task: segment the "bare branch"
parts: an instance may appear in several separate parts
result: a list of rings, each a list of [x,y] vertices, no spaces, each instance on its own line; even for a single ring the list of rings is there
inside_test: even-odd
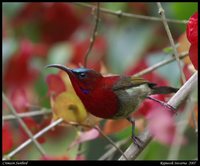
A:
[[[49,114],[52,114],[52,112],[44,108],[39,111],[35,111],[29,112],[19,113],[17,114],[20,118],[33,116],[37,116]],[[10,120],[17,119],[16,116],[12,115],[4,115],[3,118],[3,120]]]
[[[88,57],[91,51],[95,41],[97,33],[98,26],[99,22],[100,12],[99,7],[100,9],[100,4],[98,1],[97,4],[96,11],[95,22],[94,26],[90,40],[90,44],[85,56],[84,63],[84,67],[87,67],[87,63]]]
[[[92,126],[84,124],[79,124],[75,122],[66,122],[67,124],[75,126],[82,126],[88,128],[93,128],[97,130],[109,143],[111,143],[112,146],[116,148],[116,150],[118,150],[122,155],[126,160],[127,158],[124,154],[122,150],[116,146],[116,145],[112,140],[112,139],[105,135],[101,129],[97,126]]]
[[[167,160],[177,160],[178,158],[179,153],[181,148],[182,142],[180,135],[183,135],[188,126],[189,118],[192,110],[193,113],[194,107],[194,100],[191,100],[191,95],[190,95],[186,103],[185,109],[181,114],[179,118],[180,120],[181,118],[181,122],[183,121],[185,123],[183,123],[177,127],[177,131],[173,139],[173,141],[170,147],[169,154]],[[178,123],[181,123],[178,121],[177,124],[178,126]]]
[[[175,60],[177,59],[175,57],[171,57],[173,58],[170,58],[166,60],[164,60],[158,63],[143,70],[135,74],[133,75],[135,76],[139,76],[137,77],[144,75],[153,71],[165,65],[174,61]],[[184,52],[180,54],[179,58],[181,59],[185,58],[188,54],[188,52]]]
[[[100,8],[100,10],[101,12],[116,16],[121,17],[133,18],[133,19],[137,18],[135,19],[142,19],[150,21],[162,21],[162,19],[157,17],[146,16],[142,15],[135,14],[122,12],[121,10],[119,11],[113,11],[108,9],[102,8]],[[167,22],[171,23],[186,24],[188,23],[188,20],[180,20],[170,19],[166,19]],[[75,4],[80,6],[89,8],[93,8],[93,5],[91,5],[84,3],[75,3]]]
[[[161,16],[165,29],[168,36],[169,40],[174,52],[174,54],[176,58],[177,63],[179,68],[183,84],[184,82],[185,84],[186,79],[182,69],[179,57],[174,41],[170,30],[167,22],[164,9],[163,10],[162,6],[160,2],[157,2],[157,4],[160,16]]]
[[[34,140],[38,138],[48,131],[52,128],[56,126],[62,122],[63,122],[63,119],[61,118],[57,120],[52,123],[37,133],[33,136],[33,138]],[[8,154],[2,159],[4,160],[9,159],[15,155],[16,154],[23,149],[32,142],[32,139],[29,139],[23,143],[14,150]]]
[[[197,87],[197,79],[198,72],[197,72],[193,74],[193,75],[179,90],[168,102],[168,104],[176,108],[177,107],[182,103],[193,90],[196,86]],[[133,160],[137,158],[137,157],[145,148],[152,139],[152,137],[147,129],[145,129],[145,131],[139,135],[139,137],[144,143],[143,147],[142,148],[138,148],[138,147],[132,144],[129,147],[124,153],[129,160]],[[125,160],[123,156],[122,156],[118,159],[121,160]]]
[[[46,155],[45,151],[44,150],[38,142],[38,141],[34,139],[32,134],[28,127],[27,126],[24,122],[18,115],[16,111],[8,99],[3,92],[2,95],[3,99],[9,108],[20,124],[24,130],[34,143],[37,148],[42,155]]]
[[[113,147],[108,150],[110,151],[108,151],[101,156],[98,160],[104,160],[108,158],[109,157],[114,154],[114,151],[115,153],[117,149],[114,147]],[[124,139],[126,140],[122,140],[115,143],[118,148],[120,148],[120,146],[121,146],[129,141],[129,139]]]
[[[51,124],[40,131],[33,136],[33,139],[29,139],[25,142],[23,143],[18,147],[3,158],[3,160],[10,159],[12,157],[17,153],[27,146],[34,140],[41,136],[52,128],[58,125],[63,122],[63,119],[61,118],[57,120],[52,123]],[[114,142],[107,136],[106,136],[100,128],[96,126],[91,126],[83,124],[79,124],[75,122],[66,122],[67,124],[75,126],[80,126],[89,128],[93,128],[97,130],[101,135],[109,141],[113,146],[114,147],[120,152],[125,159],[127,159],[122,150],[116,146]]]
[[[113,145],[114,148],[115,146],[116,150],[117,150],[121,153],[124,158],[124,159],[128,160],[128,159],[124,153],[112,140],[113,139],[111,139],[103,133],[103,132],[99,127],[95,127],[95,129],[97,129],[101,134],[102,135]]]

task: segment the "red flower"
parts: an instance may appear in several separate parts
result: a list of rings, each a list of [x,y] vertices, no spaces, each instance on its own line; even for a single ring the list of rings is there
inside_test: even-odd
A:
[[[173,142],[175,134],[176,134],[176,128],[175,123],[173,118],[168,110],[164,110],[160,107],[156,107],[158,108],[148,114],[148,126],[149,130],[154,137],[154,138],[158,140],[162,143],[166,144],[170,144]]]
[[[11,101],[13,106],[18,113],[23,112],[27,112],[28,110],[29,100],[28,102],[27,91],[23,88],[17,88],[12,91],[11,92]]]
[[[192,16],[191,16],[187,25],[187,37],[189,41],[191,44],[189,52],[189,56],[196,70],[198,69],[198,12],[197,12]]]
[[[10,127],[8,123],[6,123],[3,125],[2,132],[2,144],[3,154],[7,153],[12,149],[13,145],[13,138],[12,133],[10,129]]]
[[[149,113],[153,112],[153,111],[159,107],[160,107],[163,109],[160,111],[164,110],[169,111],[164,108],[166,107],[163,107],[158,103],[152,100],[148,99],[146,99],[141,105],[137,111],[135,112],[134,112],[133,116],[136,117],[142,116],[147,117]],[[162,95],[153,95],[152,97],[159,100],[164,101],[164,96]]]
[[[23,87],[33,82],[35,79],[37,75],[37,70],[30,67],[30,61],[33,55],[33,48],[32,43],[26,40],[25,40],[20,43],[20,47],[17,53],[12,56],[5,65],[4,79],[4,84],[6,88],[16,88]]]
[[[50,2],[37,3],[33,2],[35,3],[26,3],[22,9],[18,12],[16,16],[12,21],[14,26],[20,28],[24,28],[22,27],[26,24],[30,26],[34,25],[39,33],[37,34],[41,35],[42,42],[43,42],[50,45],[59,42],[64,41],[69,39],[69,38],[75,31],[79,26],[81,24],[81,20],[78,18],[76,13],[74,9],[70,4],[58,2],[54,3]]]
[[[37,133],[37,132],[41,130],[41,128],[40,124],[37,123],[36,120],[33,119],[33,118],[25,117],[27,118],[23,118],[24,123],[25,123],[33,135]],[[29,137],[21,125],[19,123],[19,130],[21,134],[20,134],[22,141],[24,141],[28,139],[29,139]],[[44,137],[44,136],[38,138],[39,143],[44,143],[46,141]]]
[[[105,38],[102,36],[97,36],[91,52],[89,55],[87,65],[87,67],[93,69],[97,71],[100,71],[101,63],[100,63],[104,56],[106,52],[107,44]],[[73,51],[74,51],[72,57],[71,62],[77,65],[83,64],[86,53],[87,50],[90,44],[90,41],[88,37],[87,39],[80,41],[74,40],[72,41]]]
[[[66,91],[65,83],[64,82],[60,76],[61,75],[55,74],[51,74],[47,76],[46,81],[48,85],[48,94],[49,96],[53,95],[55,97],[62,92]]]
[[[42,38],[43,38],[45,42],[49,43],[49,44],[62,41],[67,40],[72,34],[76,30],[80,23],[80,21],[77,17],[75,12],[72,7],[68,4],[64,3],[51,3],[53,4],[49,4],[49,6],[46,6],[46,10],[42,17],[43,17],[41,22],[42,26],[41,28],[42,34]]]

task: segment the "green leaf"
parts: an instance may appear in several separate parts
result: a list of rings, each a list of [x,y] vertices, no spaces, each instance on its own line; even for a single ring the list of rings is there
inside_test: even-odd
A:
[[[166,160],[168,153],[169,148],[164,145],[163,145],[156,141],[151,141],[141,154],[138,156],[137,160]]]
[[[188,20],[197,10],[198,12],[198,3],[184,2],[177,2],[175,3],[169,3],[169,10],[168,10],[170,14],[169,18],[170,17],[174,19],[183,20]],[[179,33],[182,33],[186,31],[186,24],[180,24],[174,25],[176,24],[170,24],[172,25],[177,29],[179,30]]]
[[[122,10],[120,11],[125,11],[127,7],[127,3],[125,3],[119,2],[121,3],[117,2],[118,3],[114,2],[116,3],[110,3],[106,2],[105,4],[104,2],[102,6],[107,9],[114,10],[112,11],[117,11]]]
[[[41,106],[47,108],[51,107],[50,106],[50,101],[48,100],[50,100],[48,96],[47,95],[47,85],[45,81],[45,77],[44,74],[40,74],[38,79],[36,81],[34,89],[35,87],[35,91],[41,99],[39,99],[40,103]]]
[[[174,12],[174,17],[172,18],[177,19],[186,19],[186,20],[190,18],[197,10],[198,12],[198,3],[196,2],[190,3],[192,2],[178,2],[174,3],[170,3],[170,7],[172,11],[173,14]]]
[[[170,45],[170,47],[167,47],[163,49],[163,52],[167,54],[172,54],[173,53],[173,49]],[[176,44],[175,47],[178,48],[179,44]]]

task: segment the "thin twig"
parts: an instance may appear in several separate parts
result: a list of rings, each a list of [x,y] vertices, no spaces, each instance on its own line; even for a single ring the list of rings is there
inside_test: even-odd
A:
[[[114,148],[115,146],[116,150],[117,150],[121,153],[124,158],[124,159],[128,160],[128,159],[122,150],[113,142],[110,138],[106,136],[100,128],[96,127],[96,128],[101,134],[102,135],[113,145]]]
[[[49,114],[52,114],[52,112],[48,110],[43,108],[44,109],[42,109],[39,111],[26,112],[22,113],[18,113],[17,115],[21,118],[28,117],[33,116],[31,117],[36,116],[37,116]],[[16,116],[12,115],[4,115],[2,119],[5,120],[10,120],[17,119]]]
[[[88,57],[91,51],[94,44],[96,38],[97,32],[99,21],[100,17],[99,19],[100,15],[100,12],[99,7],[100,9],[100,4],[101,3],[97,2],[96,11],[95,22],[94,26],[90,40],[90,44],[86,53],[84,60],[84,67],[87,67],[87,63]]]
[[[17,119],[20,124],[24,130],[34,143],[37,148],[42,155],[46,155],[46,153],[39,143],[38,142],[38,141],[34,139],[32,134],[28,127],[27,126],[24,122],[18,115],[16,111],[12,105],[9,100],[5,95],[3,92],[2,95],[3,99],[13,114]]]
[[[175,60],[177,59],[174,57],[172,57],[166,60],[162,60],[164,61],[158,62],[158,63],[143,70],[142,70],[139,72],[133,75],[135,76],[139,76],[137,77],[144,75],[153,71],[161,67],[174,61]],[[179,58],[181,59],[185,58],[188,54],[188,52],[184,52],[180,54]]]
[[[106,159],[116,151],[116,149],[117,148],[113,147],[108,150],[110,151],[108,151],[101,156],[98,160],[105,160]],[[122,147],[122,145],[127,143],[129,140],[130,139],[124,139],[126,140],[117,141],[119,142],[115,143],[118,148],[120,148],[121,145]]]
[[[135,14],[122,12],[121,10],[117,11],[113,11],[105,8],[100,8],[100,11],[104,13],[105,13],[119,17],[124,17],[138,19],[142,19],[150,21],[162,21],[162,19],[157,17],[149,16],[147,16]],[[167,22],[171,23],[186,24],[188,23],[188,20],[180,20],[170,19],[166,19]],[[84,3],[75,3],[75,4],[83,7],[92,8],[95,6]]]
[[[79,126],[81,126],[89,128],[93,128],[97,130],[107,141],[108,139],[109,144],[110,142],[112,146],[116,148],[116,150],[118,150],[122,155],[126,160],[127,158],[124,154],[122,150],[116,146],[116,145],[112,140],[112,139],[105,135],[101,129],[97,126],[92,126],[84,124],[79,124],[75,122],[66,122],[70,125]]]
[[[179,68],[183,84],[184,82],[185,84],[186,79],[182,69],[179,57],[174,41],[170,30],[167,22],[164,9],[163,10],[162,6],[160,2],[157,2],[158,10],[160,11],[158,11],[162,19],[166,32],[168,36],[169,40],[174,52],[174,54],[176,58],[177,63]]]
[[[41,130],[33,136],[33,139],[37,139],[38,138],[48,131],[52,128],[56,126],[62,122],[63,122],[63,119],[61,118],[53,122],[49,125],[43,129]],[[8,154],[2,159],[4,160],[12,158],[15,154],[16,154],[27,146],[32,142],[32,139],[29,139],[23,143],[14,150]]]
[[[99,127],[95,126],[91,126],[83,124],[79,124],[75,122],[66,122],[67,124],[75,126],[80,126],[89,128],[93,128],[95,129],[111,143],[122,155],[126,159],[127,159],[122,150],[116,146],[114,142],[108,137],[107,137]],[[62,122],[64,121],[62,120],[64,119],[60,118],[49,125],[34,135],[33,137],[34,141],[36,139],[41,136],[52,128],[56,126]],[[3,160],[9,159],[28,145],[33,141],[32,139],[29,139],[23,143],[14,150],[4,157]]]
[[[186,82],[185,83],[179,90],[167,103],[175,108],[179,106],[187,97],[194,89],[196,87],[197,87],[198,72],[195,72],[191,78]],[[144,143],[142,148],[138,148],[138,147],[132,144],[129,147],[124,153],[127,157],[129,160],[133,160],[137,158],[137,157],[145,148],[152,139],[152,137],[148,130],[147,131],[147,127],[144,132],[139,135],[139,137]],[[118,159],[120,160],[124,160],[124,157],[122,156]]]

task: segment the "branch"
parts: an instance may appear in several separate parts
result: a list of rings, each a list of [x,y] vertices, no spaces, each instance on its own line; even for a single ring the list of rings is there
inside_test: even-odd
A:
[[[4,157],[3,160],[9,159],[15,155],[17,153],[27,146],[34,140],[38,138],[48,131],[52,128],[56,126],[64,121],[62,118],[59,118],[59,119],[53,122],[49,125],[37,133],[32,137],[34,139],[29,139],[23,143],[14,150]],[[75,126],[81,126],[89,128],[93,128],[97,130],[102,136],[108,140],[108,142],[112,144],[116,149],[117,150],[121,153],[124,158],[127,159],[127,158],[124,154],[122,150],[116,146],[114,142],[107,136],[106,136],[100,128],[96,126],[91,126],[83,124],[79,124],[75,122],[68,122],[67,124]]]
[[[100,12],[99,7],[100,9],[100,4],[101,3],[97,2],[96,12],[95,23],[92,33],[90,40],[90,44],[85,56],[84,63],[84,67],[87,67],[87,61],[89,54],[91,51],[95,41],[97,33],[98,24],[99,22]]]
[[[190,92],[194,91],[193,90],[197,85],[197,79],[198,72],[197,72],[193,74],[193,75],[179,90],[168,102],[168,104],[176,108],[177,107],[186,99]],[[138,155],[142,152],[152,139],[152,137],[147,129],[147,127],[144,132],[139,135],[139,137],[144,143],[144,144],[142,148],[139,148],[133,144],[130,145],[128,149],[124,153],[129,160],[133,160],[137,158]],[[122,156],[118,159],[121,160],[125,160],[123,156]]]
[[[52,112],[46,109],[41,109],[41,111],[34,111],[30,112],[18,113],[17,115],[21,118],[33,116],[37,116],[49,114],[52,114]],[[5,120],[10,120],[17,119],[16,116],[12,115],[4,115],[2,119]]]
[[[101,129],[97,126],[92,126],[85,124],[79,124],[75,122],[66,122],[67,124],[75,126],[82,126],[88,128],[93,128],[97,130],[110,144],[111,142],[111,145],[119,151],[126,160],[127,158],[124,154],[122,150],[119,148],[118,147],[113,141],[112,139],[105,135]]]
[[[48,131],[52,128],[56,126],[62,122],[63,122],[63,119],[61,118],[57,120],[52,123],[43,129],[41,130],[33,136],[33,138],[34,140],[38,138]],[[32,139],[29,139],[23,143],[14,150],[8,154],[2,159],[4,160],[9,159],[15,155],[17,153],[23,149],[32,142]]]
[[[134,76],[138,76],[139,77],[146,74],[151,72],[157,69],[158,68],[170,63],[174,61],[175,60],[177,59],[174,57],[170,58],[166,60],[164,60],[160,62],[158,62],[158,63],[143,70],[133,75]],[[184,52],[180,54],[179,58],[181,59],[185,58],[188,54],[188,52]]]
[[[162,19],[166,32],[168,36],[169,40],[174,52],[174,54],[176,58],[177,63],[181,74],[182,82],[185,83],[186,79],[181,66],[179,57],[174,41],[170,30],[165,16],[165,12],[163,8],[162,7],[161,3],[159,2],[157,2],[158,10],[160,11],[158,11]]]
[[[9,108],[20,124],[24,130],[34,143],[37,148],[42,155],[46,155],[46,154],[44,150],[38,142],[38,141],[34,139],[32,134],[28,127],[27,126],[24,122],[18,115],[16,111],[8,99],[5,95],[6,94],[2,93],[3,99]]]
[[[178,158],[179,153],[181,148],[182,142],[180,135],[183,135],[188,126],[189,120],[191,114],[191,110],[193,112],[192,110],[194,110],[194,104],[195,104],[194,100],[191,100],[191,95],[190,95],[186,103],[186,105],[184,111],[185,112],[182,112],[179,118],[179,121],[181,118],[181,122],[182,122],[184,122],[180,124],[182,125],[176,124],[178,125],[176,133],[173,139],[173,141],[171,145],[170,146],[169,154],[167,160],[177,160]],[[179,123],[180,123],[180,122],[176,122]]]
[[[110,151],[108,151],[101,156],[98,160],[104,160],[108,158],[109,157],[114,154],[114,153],[117,149],[114,147],[113,147],[108,150]],[[131,141],[129,139],[125,139],[125,140],[118,141],[116,144],[116,145],[119,149],[121,145],[122,147],[122,145],[128,143],[126,142]]]
[[[124,159],[128,160],[127,156],[126,156],[122,150],[112,141],[112,139],[105,135],[101,129],[97,127],[94,129],[97,129],[101,134],[103,136],[112,144],[114,148],[120,152],[124,158]]]
[[[117,11],[113,11],[105,8],[100,8],[100,11],[104,13],[105,13],[119,17],[124,17],[131,18],[142,19],[150,21],[162,21],[162,19],[161,18],[148,16],[135,14],[122,12],[121,10]],[[180,20],[170,19],[166,19],[167,22],[171,23],[186,24],[188,23],[188,20]],[[93,8],[93,5],[91,5],[84,3],[74,3],[74,4],[84,7],[89,8]]]

